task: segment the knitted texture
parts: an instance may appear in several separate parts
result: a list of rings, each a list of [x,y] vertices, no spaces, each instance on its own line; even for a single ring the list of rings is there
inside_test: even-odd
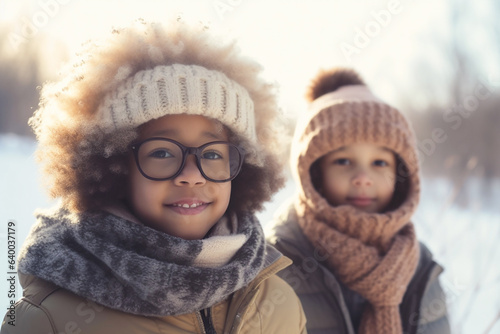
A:
[[[365,85],[353,85],[343,87],[331,93],[322,96],[311,103],[310,108],[297,123],[298,127],[295,132],[291,154],[292,170],[297,172],[294,177],[298,180],[303,175],[308,174],[310,165],[319,158],[327,153],[347,145],[357,143],[370,143],[386,147],[399,155],[410,171],[397,170],[398,176],[410,176],[414,182],[418,182],[418,160],[413,132],[405,118],[398,110],[386,104],[373,95]],[[312,187],[309,182],[303,189],[308,192]],[[305,193],[306,199],[311,193]]]
[[[411,218],[418,204],[420,189],[418,163],[414,135],[408,123],[401,113],[376,97],[363,85],[350,85],[321,96],[311,103],[309,112],[298,123],[293,142],[291,160],[295,178],[300,186],[298,198],[295,204],[300,226],[308,239],[325,257],[329,267],[347,287],[363,296],[369,303],[363,314],[359,332],[363,334],[379,333],[390,334],[402,334],[402,329],[399,311],[399,305],[418,264],[419,248]],[[383,213],[367,213],[348,205],[332,207],[313,186],[310,175],[311,165],[319,158],[332,151],[353,143],[369,143],[388,148],[401,157],[407,169],[396,171],[396,183],[402,176],[409,179],[410,189],[404,202],[395,210]]]
[[[200,240],[186,240],[157,231],[146,226],[105,211],[91,213],[73,214],[61,207],[53,210],[37,213],[38,220],[31,230],[19,255],[19,272],[33,275],[53,283],[78,295],[108,307],[128,313],[150,316],[161,316],[191,313],[211,306],[227,298],[236,291],[248,285],[261,271],[265,265],[266,249],[263,231],[257,219],[251,214],[229,214],[216,224],[230,225],[236,228],[227,235],[216,235]],[[217,248],[225,248],[224,261],[216,258],[217,254],[206,254]]]
[[[399,307],[408,285],[415,272],[419,258],[419,246],[416,238],[413,224],[407,220],[408,216],[403,211],[390,214],[371,214],[363,213],[353,207],[347,206],[332,207],[318,214],[307,205],[305,201],[299,199],[296,204],[296,209],[299,223],[304,233],[335,274],[348,288],[357,292],[370,302],[364,312],[359,333],[364,334],[376,334],[381,333],[402,334],[402,327],[399,312]],[[372,244],[362,241],[360,237],[369,235]],[[400,226],[404,226],[396,233],[392,232]]]
[[[258,165],[262,164],[253,153],[257,144],[254,114],[254,106],[247,90],[221,72],[207,69],[202,66],[175,64],[167,66],[160,65],[148,70],[139,71],[132,77],[128,79],[113,92],[105,96],[97,111],[94,121],[97,126],[107,133],[126,128],[134,128],[149,121],[163,116],[176,114],[201,115],[218,120],[241,138],[243,146],[247,152],[251,153],[248,162]]]

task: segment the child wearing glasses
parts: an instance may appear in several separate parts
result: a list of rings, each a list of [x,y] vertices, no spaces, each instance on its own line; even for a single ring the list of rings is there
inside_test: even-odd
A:
[[[281,165],[277,156],[279,139],[272,126],[279,118],[272,87],[260,79],[260,66],[240,55],[234,43],[224,44],[214,40],[203,27],[189,27],[181,21],[167,27],[143,22],[115,31],[103,44],[92,43],[62,80],[43,87],[40,107],[30,121],[39,141],[38,156],[47,176],[51,195],[61,199],[58,208],[37,211],[37,220],[19,254],[19,278],[24,290],[23,298],[15,305],[15,322],[6,314],[1,333],[83,333],[90,334],[113,333],[129,334],[166,333],[305,333],[305,318],[299,301],[291,287],[275,274],[292,262],[266,243],[261,226],[254,214],[282,184]]]
[[[280,273],[298,293],[308,320],[307,327],[309,333],[355,334],[450,333],[445,297],[438,278],[443,269],[433,260],[430,252],[423,244],[418,242],[411,218],[419,203],[420,181],[415,137],[409,124],[400,112],[374,96],[357,73],[349,69],[334,69],[320,72],[313,81],[308,93],[310,108],[298,122],[292,144],[291,165],[298,188],[298,196],[278,215],[269,238],[282,253],[293,259],[293,265]]]

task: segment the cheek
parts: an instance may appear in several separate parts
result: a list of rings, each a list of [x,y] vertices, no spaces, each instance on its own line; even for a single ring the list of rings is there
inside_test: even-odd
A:
[[[392,192],[394,189],[396,180],[396,176],[394,171],[392,170],[387,170],[377,175],[378,181],[377,181],[380,186],[381,190],[383,190],[387,192]]]
[[[141,187],[139,182],[138,181],[137,176],[135,172],[131,170],[129,175],[128,177],[127,198],[129,202],[134,208],[141,205],[140,201],[139,200],[142,196],[138,193],[141,191]]]
[[[136,209],[144,206],[148,203],[152,203],[152,199],[154,199],[156,194],[155,187],[151,186],[151,181],[143,177],[142,175],[135,166],[131,166],[128,178],[127,197],[130,204]]]
[[[326,197],[332,199],[339,197],[346,193],[348,188],[347,183],[348,178],[344,177],[333,171],[331,169],[323,171],[322,186],[322,194]]]
[[[216,200],[220,202],[230,198],[231,194],[231,182],[219,183],[211,182],[207,181],[205,185],[197,190],[197,194],[199,194],[202,198],[212,200]]]
[[[225,213],[229,205],[230,200],[231,196],[231,188],[232,190],[231,182],[225,182],[227,183],[223,183],[217,184],[217,194],[213,198],[217,200],[217,213],[221,216]]]
[[[221,188],[219,191],[220,195],[220,199],[221,201],[227,209],[230,199],[231,195],[231,188],[232,190],[231,182],[221,183]]]

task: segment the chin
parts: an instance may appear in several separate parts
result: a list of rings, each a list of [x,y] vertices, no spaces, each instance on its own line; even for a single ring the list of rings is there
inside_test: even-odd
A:
[[[363,207],[353,206],[360,211],[367,213],[379,213],[379,212],[378,208],[372,207]]]
[[[203,236],[195,235],[197,236],[192,235],[189,235],[185,236],[176,236],[178,237],[185,240],[199,240],[203,239]]]

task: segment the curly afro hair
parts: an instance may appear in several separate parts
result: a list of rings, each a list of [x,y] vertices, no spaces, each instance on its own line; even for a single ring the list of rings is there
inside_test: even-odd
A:
[[[96,210],[122,199],[127,190],[127,179],[130,149],[129,145],[138,137],[138,128],[127,128],[107,134],[91,123],[97,109],[107,94],[111,94],[118,86],[139,71],[153,68],[159,65],[170,65],[174,64],[197,65],[222,72],[247,90],[254,104],[258,147],[265,165],[261,167],[244,163],[239,176],[233,181],[230,208],[238,212],[259,210],[284,183],[282,172],[285,158],[282,153],[281,118],[275,94],[277,88],[261,78],[262,68],[255,62],[242,56],[235,42],[224,43],[210,35],[207,27],[202,25],[189,25],[179,20],[173,20],[166,28],[159,24],[149,23],[139,20],[129,27],[114,29],[109,37],[101,42],[87,42],[75,63],[64,69],[60,81],[45,84],[42,90],[39,107],[30,120],[30,124],[36,134],[39,144],[36,154],[45,176],[50,197],[62,199],[63,205],[73,212]],[[238,137],[233,134],[233,140],[238,144]]]

